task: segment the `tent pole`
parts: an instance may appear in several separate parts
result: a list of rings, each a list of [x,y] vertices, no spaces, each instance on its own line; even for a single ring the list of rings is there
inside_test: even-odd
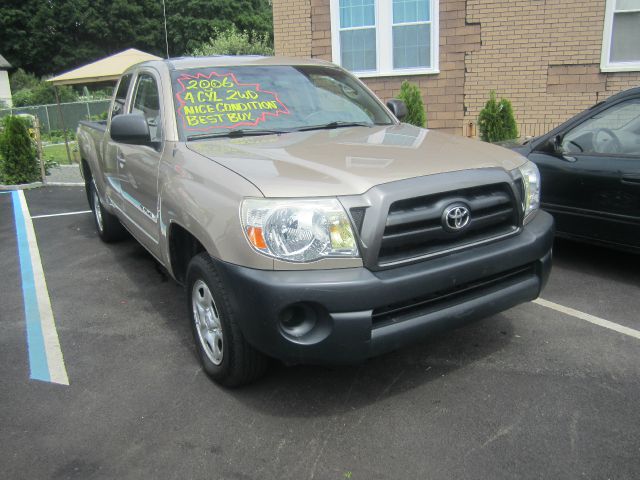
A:
[[[62,112],[58,88],[55,84],[54,88],[58,109],[58,111],[64,135],[66,151],[69,164],[72,164],[72,161],[68,141],[67,129],[64,123],[63,113]]]

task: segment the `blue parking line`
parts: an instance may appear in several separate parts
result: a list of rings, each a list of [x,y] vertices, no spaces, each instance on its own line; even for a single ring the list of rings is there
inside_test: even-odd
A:
[[[24,217],[21,207],[18,191],[12,191],[12,199],[17,238],[25,313],[26,320],[27,338],[31,378],[49,382],[51,380],[43,335],[32,264]]]

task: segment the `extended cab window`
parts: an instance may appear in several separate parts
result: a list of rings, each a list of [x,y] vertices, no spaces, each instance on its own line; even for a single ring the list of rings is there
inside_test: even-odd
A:
[[[132,107],[132,113],[136,113],[143,116],[149,126],[151,142],[160,142],[162,139],[162,127],[159,98],[159,90],[155,78],[148,74],[143,73],[138,76]]]
[[[111,115],[112,118],[119,114],[123,113],[124,107],[126,100],[127,94],[131,80],[132,76],[131,74],[127,74],[122,77],[119,83],[114,100]]]

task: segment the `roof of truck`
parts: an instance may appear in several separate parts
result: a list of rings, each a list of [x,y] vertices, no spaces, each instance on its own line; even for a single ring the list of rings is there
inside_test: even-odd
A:
[[[181,70],[195,68],[216,67],[274,65],[280,65],[284,66],[295,65],[332,65],[331,63],[323,60],[304,58],[298,58],[278,56],[266,56],[246,55],[242,56],[224,55],[218,56],[196,57],[180,57],[163,60],[145,62],[137,66],[149,65],[154,66],[161,64],[166,64],[170,70]]]

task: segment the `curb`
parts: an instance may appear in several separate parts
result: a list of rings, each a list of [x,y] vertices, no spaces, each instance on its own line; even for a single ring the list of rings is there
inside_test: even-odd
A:
[[[54,186],[82,186],[86,185],[82,182],[45,182],[47,183],[39,182],[34,182],[34,183],[15,185],[0,185],[0,191],[25,190],[43,187]]]

